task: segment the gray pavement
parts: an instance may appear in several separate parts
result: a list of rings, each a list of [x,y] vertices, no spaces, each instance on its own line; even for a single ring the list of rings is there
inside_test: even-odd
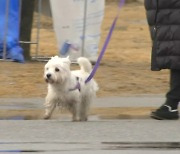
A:
[[[113,97],[108,97],[96,98],[91,106],[95,108],[96,107],[157,107],[161,105],[164,102],[165,98],[163,95],[135,95],[131,96]],[[44,98],[0,98],[0,109],[39,109],[43,108]]]
[[[180,125],[180,120],[170,121],[158,121],[150,119],[131,119],[111,120],[105,119],[103,120],[96,117],[91,117],[88,122],[71,122],[69,118],[63,118],[53,120],[0,120],[0,153],[44,153],[77,154],[129,154],[169,154],[179,154],[180,150],[180,135],[179,131]],[[134,96],[97,98],[93,103],[92,108],[101,107],[101,108],[116,107],[158,107],[163,103],[165,99],[163,95],[138,95]],[[9,109],[13,110],[18,109],[42,109],[43,107],[44,98],[4,98],[0,98],[0,110]]]
[[[1,128],[0,129],[0,152],[20,152],[20,151],[25,153],[30,152],[46,153],[77,154],[81,153],[108,154],[117,154],[121,153],[128,154],[136,154],[134,153],[144,154],[144,152],[154,154],[159,153],[171,154],[171,153],[175,154],[180,152],[180,134],[179,132],[180,124],[179,120],[175,121],[158,121],[149,119],[147,120],[140,120],[97,120],[86,122],[73,122],[62,120],[17,120],[19,121],[11,120],[4,120],[0,121]]]

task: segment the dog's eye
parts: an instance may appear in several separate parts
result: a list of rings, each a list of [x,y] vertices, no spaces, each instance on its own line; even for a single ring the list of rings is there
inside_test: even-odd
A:
[[[49,68],[46,68],[47,71]]]
[[[55,68],[55,71],[58,72],[60,71],[59,68]]]

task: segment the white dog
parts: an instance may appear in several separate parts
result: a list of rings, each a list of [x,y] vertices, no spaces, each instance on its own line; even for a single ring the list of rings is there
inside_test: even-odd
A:
[[[94,79],[90,80],[89,82],[85,84],[85,81],[89,75],[92,69],[92,66],[88,59],[83,57],[79,57],[77,61],[81,69],[79,70],[72,71],[70,70],[70,66],[71,62],[69,58],[61,58],[57,56],[51,58],[45,66],[44,75],[45,80],[48,84],[48,93],[46,97],[45,108],[45,112],[44,119],[49,119],[51,116],[56,106],[60,106],[65,107],[72,113],[72,120],[75,121],[87,121],[88,116],[88,112],[90,103],[92,100],[96,95],[96,91],[98,90],[98,86]]]

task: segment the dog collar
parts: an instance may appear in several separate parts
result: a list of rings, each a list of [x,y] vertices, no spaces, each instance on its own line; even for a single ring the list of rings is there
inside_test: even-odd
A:
[[[76,77],[77,81],[77,83],[74,88],[69,89],[69,91],[73,91],[77,89],[80,91],[81,91],[80,83],[79,82],[79,77]]]

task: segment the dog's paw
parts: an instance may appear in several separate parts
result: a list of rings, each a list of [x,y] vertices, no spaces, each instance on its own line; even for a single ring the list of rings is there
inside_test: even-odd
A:
[[[73,116],[72,121],[73,122],[79,122],[81,120],[78,118],[74,118]]]
[[[81,120],[72,120],[72,122],[79,122]]]
[[[48,115],[44,115],[43,119],[47,120],[48,119],[51,117]]]
[[[80,121],[88,121],[88,118],[86,117],[84,118],[80,118]]]

